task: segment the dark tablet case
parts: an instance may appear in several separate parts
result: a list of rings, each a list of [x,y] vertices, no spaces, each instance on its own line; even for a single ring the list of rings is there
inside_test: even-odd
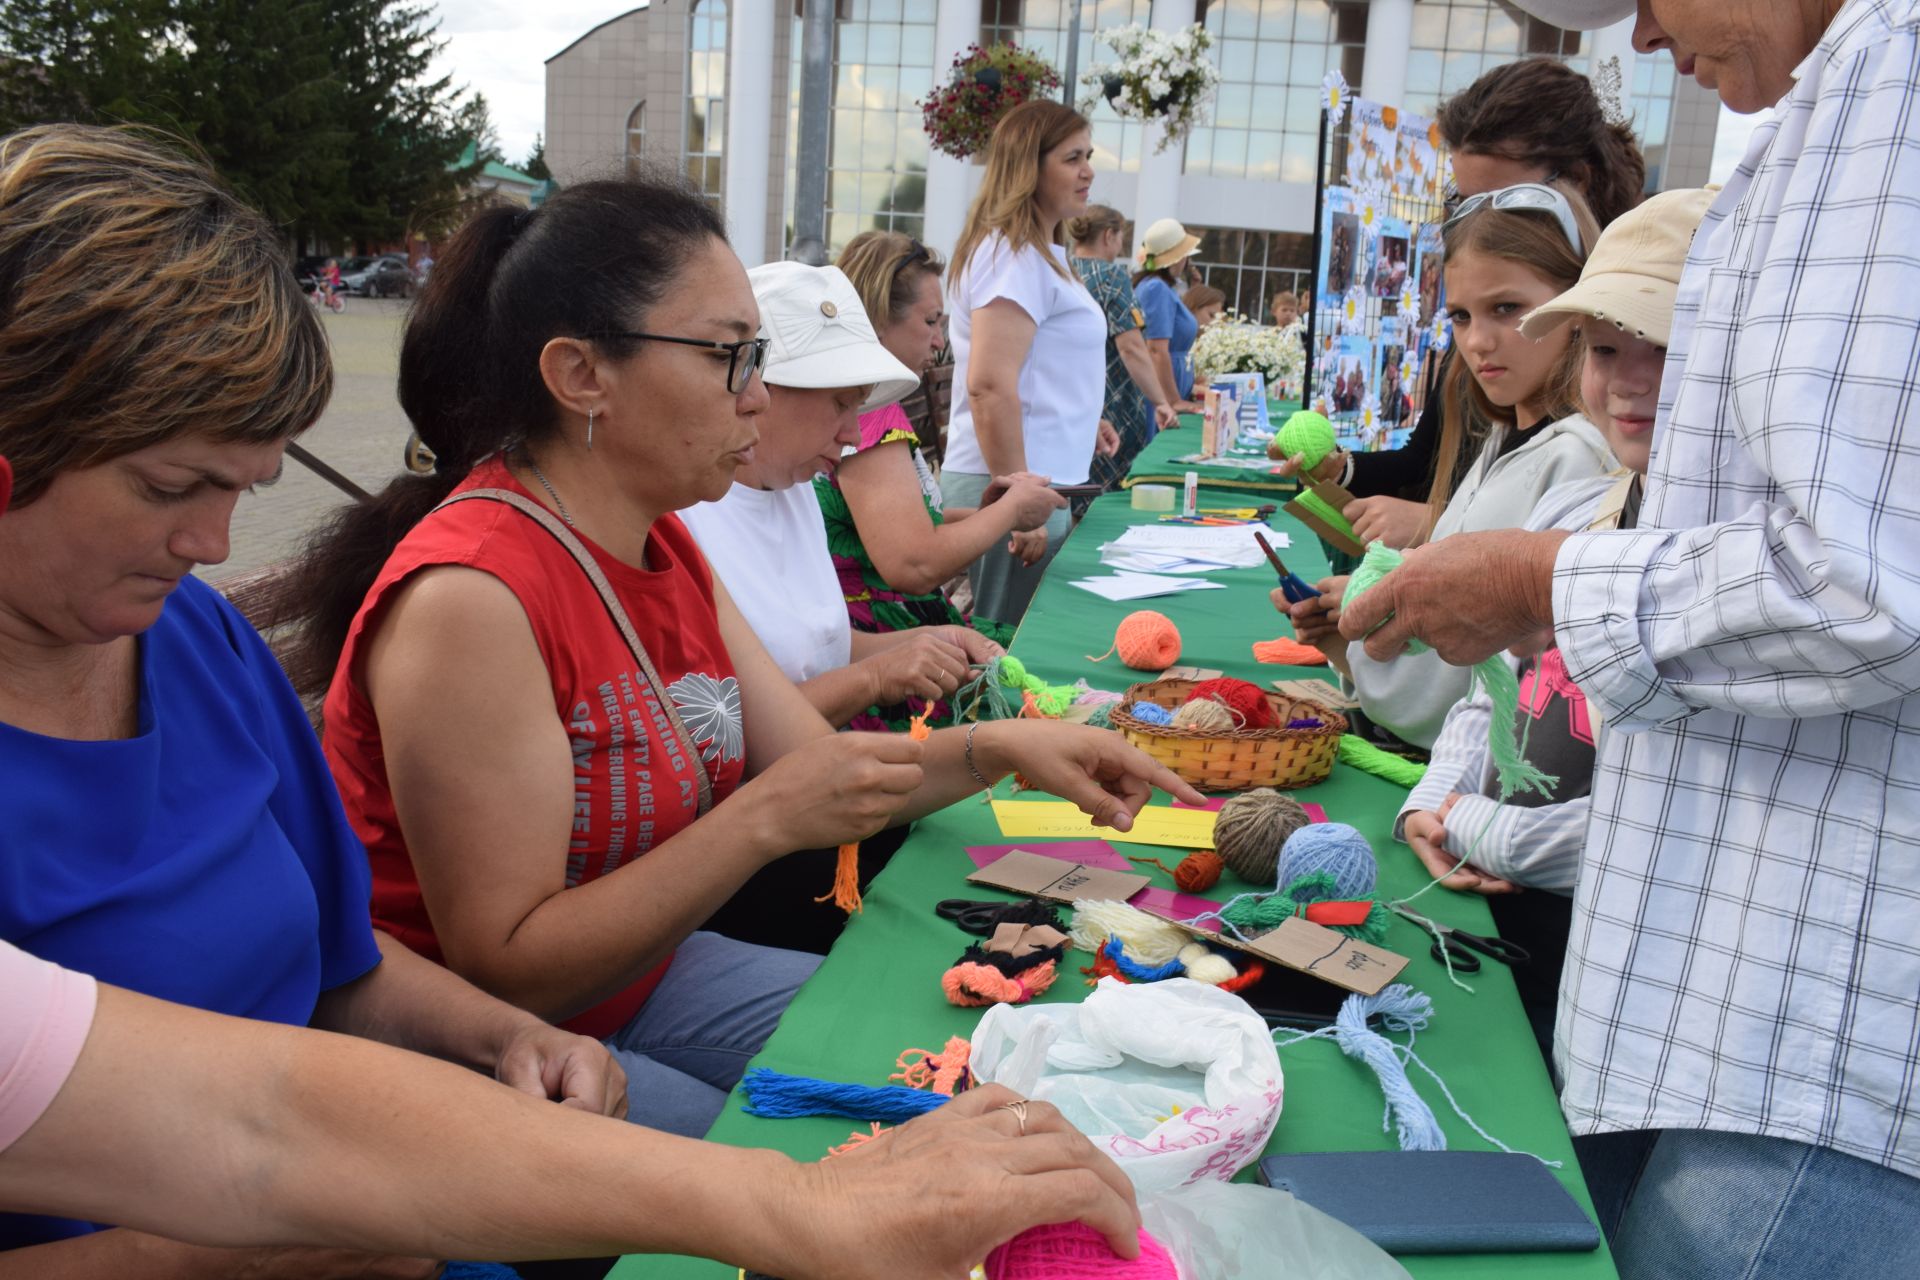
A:
[[[1600,1233],[1550,1170],[1532,1156],[1499,1152],[1453,1151],[1425,1152],[1373,1151],[1274,1155],[1260,1160],[1260,1179],[1358,1230],[1389,1253],[1423,1254],[1588,1251],[1599,1247]]]

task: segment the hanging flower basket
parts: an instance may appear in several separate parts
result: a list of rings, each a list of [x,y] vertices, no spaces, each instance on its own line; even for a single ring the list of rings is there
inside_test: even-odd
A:
[[[1090,111],[1103,95],[1121,117],[1162,123],[1161,137],[1156,150],[1163,151],[1186,136],[1197,123],[1204,123],[1221,75],[1207,54],[1213,39],[1199,23],[1171,33],[1133,24],[1096,33],[1094,40],[1114,50],[1119,60],[1110,64],[1098,63],[1079,78],[1082,86],[1097,91],[1082,99],[1082,111]]]
[[[935,149],[963,160],[985,150],[995,127],[1006,113],[1026,101],[1054,96],[1062,86],[1058,72],[1040,56],[1009,42],[985,48],[975,45],[954,60],[949,80],[920,101],[924,129]]]

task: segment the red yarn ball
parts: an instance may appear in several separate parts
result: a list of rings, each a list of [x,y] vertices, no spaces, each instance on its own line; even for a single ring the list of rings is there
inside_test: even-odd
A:
[[[1271,704],[1262,690],[1250,682],[1233,678],[1219,678],[1198,683],[1190,692],[1186,701],[1191,702],[1203,698],[1220,703],[1236,714],[1236,722],[1241,728],[1252,729],[1276,727],[1277,721]]]
[[[1176,885],[1183,893],[1200,893],[1212,888],[1220,881],[1224,868],[1224,862],[1216,852],[1203,850],[1189,855],[1178,864],[1173,872]]]
[[[1178,1280],[1178,1269],[1166,1249],[1143,1229],[1139,1234],[1141,1256],[1129,1263],[1115,1255],[1101,1234],[1077,1222],[1031,1228],[989,1253],[984,1266],[989,1280]]]

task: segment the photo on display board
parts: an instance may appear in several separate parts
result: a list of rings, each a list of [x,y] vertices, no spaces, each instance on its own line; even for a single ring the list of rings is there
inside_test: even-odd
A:
[[[1373,365],[1371,340],[1361,335],[1346,335],[1329,339],[1328,356],[1321,364],[1320,371],[1322,380],[1316,396],[1316,409],[1337,424],[1351,424],[1357,421],[1370,392]]]
[[[1384,299],[1397,299],[1408,277],[1413,230],[1405,220],[1385,216],[1380,219],[1372,278],[1372,296]]]
[[[1393,188],[1396,169],[1398,111],[1394,108],[1364,99],[1354,99],[1350,108],[1346,184],[1357,191],[1384,194]]]
[[[1412,408],[1404,367],[1408,349],[1402,323],[1398,318],[1387,318],[1381,322],[1378,341],[1378,359],[1374,383],[1379,401],[1381,422],[1390,429],[1409,424]]]
[[[1398,119],[1395,189],[1405,197],[1420,203],[1438,203],[1442,198],[1440,137],[1437,123],[1426,117],[1403,112]]]
[[[1429,327],[1443,304],[1444,287],[1443,272],[1443,246],[1442,227],[1439,223],[1419,226],[1415,242],[1415,270],[1418,287],[1420,324]]]
[[[1352,191],[1338,187],[1326,190],[1322,234],[1323,249],[1314,296],[1329,303],[1345,296],[1353,285],[1357,260],[1364,271],[1364,260],[1356,257],[1361,238],[1358,215]]]

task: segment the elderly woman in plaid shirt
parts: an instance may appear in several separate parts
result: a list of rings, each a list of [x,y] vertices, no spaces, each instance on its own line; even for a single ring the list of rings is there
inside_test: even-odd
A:
[[[1411,553],[1406,566],[1346,612],[1341,629],[1384,659],[1416,636],[1462,664],[1552,630],[1573,677],[1605,723],[1555,1038],[1564,1107],[1623,1276],[1849,1277],[1909,1274],[1920,1254],[1920,568],[1920,68],[1920,0],[1638,0],[1636,47],[1662,50],[1739,112],[1779,105],[1704,220],[1680,284],[1654,453],[1639,527],[1626,532],[1466,534]],[[1594,28],[1635,14],[1633,0],[1517,0],[1557,24]]]

